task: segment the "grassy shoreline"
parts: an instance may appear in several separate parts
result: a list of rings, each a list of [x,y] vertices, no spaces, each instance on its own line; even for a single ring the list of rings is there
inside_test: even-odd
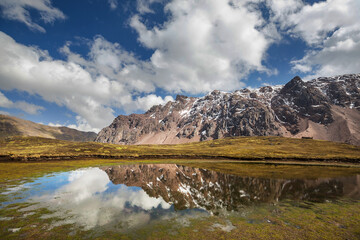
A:
[[[92,142],[81,143],[36,137],[12,137],[0,141],[0,162],[15,161],[38,161],[61,160],[100,159],[114,159],[123,160],[130,159],[134,160],[149,159],[201,159],[232,160],[263,161],[267,162],[271,161],[326,162],[334,163],[339,162],[348,162],[356,164],[360,163],[360,147],[346,144],[325,141],[306,139],[299,139],[279,137],[240,137],[228,138],[201,142],[173,145],[120,145]]]

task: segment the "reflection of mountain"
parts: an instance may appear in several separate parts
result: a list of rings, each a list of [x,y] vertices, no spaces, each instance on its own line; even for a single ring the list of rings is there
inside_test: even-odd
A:
[[[116,166],[102,168],[108,175],[111,181],[115,184],[124,184],[128,186],[134,186],[141,187],[150,197],[162,197],[166,202],[174,204],[175,209],[198,208],[203,208],[216,212],[221,209],[234,210],[239,210],[242,206],[262,202],[272,202],[284,199],[304,200],[313,201],[321,201],[343,196],[360,199],[360,176],[355,176],[332,179],[302,180],[270,179],[237,176],[201,169],[171,164],[159,164],[153,165],[148,165]]]
[[[129,188],[124,185],[115,185],[111,184],[107,174],[103,171],[97,168],[88,168],[74,171],[47,176],[37,179],[34,183],[30,183],[30,189],[35,188],[38,190],[30,193],[32,203],[38,204],[36,208],[46,208],[54,212],[52,216],[57,216],[62,219],[66,218],[66,222],[58,224],[66,224],[75,223],[83,226],[86,231],[96,227],[100,227],[106,230],[120,229],[125,230],[139,227],[150,224],[154,220],[173,217],[173,209],[170,209],[171,205],[167,203],[161,198],[153,198],[140,188],[136,187]],[[187,217],[192,217],[192,213],[188,213]]]

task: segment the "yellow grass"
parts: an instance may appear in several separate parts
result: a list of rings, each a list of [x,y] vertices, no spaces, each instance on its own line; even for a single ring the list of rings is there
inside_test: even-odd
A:
[[[228,138],[216,140],[185,144],[171,145],[121,145],[107,144],[92,142],[81,143],[36,137],[13,137],[0,141],[0,160],[34,160],[59,159],[102,158],[195,158],[221,158],[251,160],[272,160],[276,159],[285,160],[317,160],[348,161],[356,163],[360,163],[360,147],[351,145],[319,140],[286,138],[282,137],[244,137]]]

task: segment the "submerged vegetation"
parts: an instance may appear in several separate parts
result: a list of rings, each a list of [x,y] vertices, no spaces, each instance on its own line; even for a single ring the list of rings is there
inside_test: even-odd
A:
[[[81,143],[36,137],[13,137],[0,141],[0,159],[9,161],[14,160],[30,161],[35,160],[53,160],[95,158],[112,158],[116,159],[131,158],[142,158],[146,159],[151,158],[184,158],[188,159],[201,158],[216,158],[246,160],[272,160],[276,159],[283,160],[324,160],[360,162],[360,147],[351,145],[332,142],[308,139],[299,139],[279,137],[238,137],[184,144],[172,145],[119,145],[90,142]]]
[[[336,202],[332,203],[318,203],[314,204],[310,203],[299,205],[293,205],[293,203],[282,203],[278,205],[270,206],[262,206],[255,208],[244,208],[243,212],[239,214],[231,214],[225,219],[218,216],[213,216],[208,218],[191,220],[187,227],[179,227],[177,221],[170,222],[168,226],[160,226],[155,228],[148,238],[151,239],[270,239],[358,239],[360,236],[360,227],[358,223],[360,222],[360,210],[358,202]]]
[[[47,209],[32,210],[28,204],[14,204],[5,209],[0,209],[0,216],[9,220],[1,220],[0,235],[2,239],[124,239],[358,239],[360,235],[360,211],[359,202],[335,202],[295,205],[288,203],[271,206],[260,206],[256,208],[244,208],[243,213],[236,213],[225,216],[216,216],[197,218],[187,220],[181,219],[172,219],[165,224],[161,222],[152,224],[135,232],[125,234],[120,232],[108,231],[99,233],[94,230],[85,230],[66,223],[66,219],[55,217],[44,218],[43,215],[52,215]],[[54,223],[61,221],[65,223],[59,226]]]

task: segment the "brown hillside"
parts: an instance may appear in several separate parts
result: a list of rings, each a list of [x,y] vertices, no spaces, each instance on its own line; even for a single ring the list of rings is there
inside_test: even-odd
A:
[[[15,136],[32,136],[48,138],[63,140],[76,141],[83,142],[88,141],[92,141],[96,138],[96,133],[92,132],[84,132],[73,129],[66,127],[53,127],[41,124],[36,123],[18,118],[12,116],[2,115],[0,113],[0,139]]]

